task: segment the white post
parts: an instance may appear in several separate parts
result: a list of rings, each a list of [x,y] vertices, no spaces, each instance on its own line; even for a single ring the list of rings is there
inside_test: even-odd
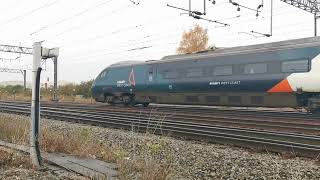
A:
[[[30,156],[33,163],[34,167],[39,169],[41,166],[41,158],[39,146],[39,139],[40,117],[39,106],[38,102],[36,102],[37,97],[35,97],[41,95],[39,94],[41,93],[37,94],[37,89],[36,85],[37,75],[38,70],[41,66],[42,52],[41,42],[37,42],[33,44],[33,59],[32,80],[32,94],[31,115],[32,119],[31,123],[30,142]]]

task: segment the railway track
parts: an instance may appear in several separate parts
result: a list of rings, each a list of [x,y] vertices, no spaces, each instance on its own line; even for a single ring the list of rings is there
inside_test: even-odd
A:
[[[311,157],[314,158],[320,156],[320,119],[319,115],[297,112],[262,111],[246,110],[231,110],[215,108],[198,108],[194,107],[190,108],[185,107],[163,106],[155,106],[148,108],[135,107],[131,108],[100,105],[95,105],[62,103],[42,103],[41,115],[50,119],[55,119],[59,120],[90,124],[100,126],[127,129],[143,132],[148,131],[152,133],[168,135],[183,136],[195,139],[204,139],[207,141],[224,144],[230,144],[238,146],[270,151],[275,152],[289,152],[295,155]],[[0,111],[9,113],[30,114],[30,102],[22,102],[0,101]]]

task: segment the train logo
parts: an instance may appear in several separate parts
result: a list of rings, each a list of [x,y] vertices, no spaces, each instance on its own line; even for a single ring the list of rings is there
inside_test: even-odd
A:
[[[129,76],[129,82],[131,86],[135,86],[136,84],[134,73],[134,71],[132,67],[131,72]]]

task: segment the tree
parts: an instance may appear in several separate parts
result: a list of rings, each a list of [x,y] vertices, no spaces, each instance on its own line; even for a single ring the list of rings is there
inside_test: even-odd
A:
[[[59,94],[62,95],[68,96],[75,95],[81,95],[86,98],[92,97],[91,96],[91,87],[94,80],[91,80],[87,81],[83,81],[79,84],[68,84],[61,86],[59,86]]]
[[[198,25],[195,25],[193,29],[189,29],[191,30],[188,32],[184,32],[182,38],[182,42],[181,40],[180,45],[177,49],[177,53],[179,54],[183,54],[196,52],[203,51],[208,49],[208,40],[209,38],[207,33],[207,29],[205,29]]]
[[[94,80],[91,80],[87,81],[83,81],[79,84],[81,85],[77,85],[77,92],[79,95],[83,95],[86,99],[87,98],[91,97],[91,87],[92,85]]]

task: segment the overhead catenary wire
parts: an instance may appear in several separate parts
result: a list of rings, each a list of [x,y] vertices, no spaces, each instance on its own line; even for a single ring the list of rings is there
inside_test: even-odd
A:
[[[94,40],[100,38],[102,38],[106,35],[111,35],[116,33],[107,33],[103,35],[99,35],[95,37],[93,37],[92,39],[90,38],[86,40],[90,41],[88,40]],[[136,28],[136,26],[135,26],[131,28]],[[91,21],[94,22],[96,21]],[[236,17],[235,16],[235,18],[236,18]],[[231,18],[230,17],[230,19],[231,19]],[[73,41],[72,40],[72,42],[73,42]]]
[[[5,28],[1,27],[4,26],[8,24],[12,23],[21,19],[25,18],[25,17],[37,12],[43,9],[51,6],[59,2],[61,0],[54,0],[56,1],[51,1],[36,8],[26,12],[22,14],[5,21],[0,23],[0,32]]]
[[[108,39],[112,39],[113,36],[118,35],[121,33],[122,33],[134,30],[140,31],[141,29],[139,28],[145,28],[153,24],[159,24],[159,21],[164,19],[161,19],[157,20],[151,20],[144,23],[133,25],[113,30],[106,33],[101,34],[91,37],[84,39],[73,41],[66,42],[60,45],[59,47],[73,46],[73,48],[75,43],[77,46],[81,45],[80,42],[83,45],[85,45],[85,43],[94,41],[99,40],[99,41],[103,40],[107,40],[104,38],[108,37]],[[174,19],[179,17],[171,17],[168,16],[164,18],[167,19]],[[173,30],[180,29],[182,28],[173,28]],[[148,36],[152,36],[155,34],[146,33],[151,35]],[[164,31],[161,33],[165,33],[169,31],[167,30],[168,31]]]
[[[89,58],[95,58],[104,57],[104,58],[111,55],[123,55],[127,53],[137,53],[139,51],[150,50],[158,50],[158,48],[156,49],[153,47],[160,47],[158,46],[164,45],[163,43],[159,44],[152,44],[145,47],[152,46],[152,48],[146,48],[138,49],[142,47],[136,47],[132,49],[137,49],[133,51],[127,51],[130,49],[125,49],[117,51],[105,52],[100,54],[96,54],[85,57],[68,58],[69,61],[73,60],[73,63],[80,63],[74,60],[85,60],[85,61],[82,62],[85,63],[89,62],[87,60]],[[178,43],[174,44],[176,42],[171,42],[169,43],[165,43],[165,44],[166,47],[174,45],[175,45]],[[66,57],[62,57],[60,58],[64,58]],[[90,61],[93,62],[95,61]]]
[[[128,8],[133,6],[133,4],[128,4],[130,5],[127,5],[112,11],[112,12],[103,15],[98,17],[93,20],[91,20],[85,24],[83,23],[79,25],[73,26],[61,32],[51,36],[47,41],[54,42],[52,43],[57,43],[58,41],[56,39],[64,36],[61,36],[85,25],[87,25],[86,26],[93,23],[97,23],[101,20],[103,20],[103,16],[104,17],[108,15],[112,15],[124,10]],[[62,46],[59,47],[63,47],[65,45],[58,43]],[[74,44],[74,41],[73,41],[68,42]],[[53,38],[56,40],[52,40]],[[81,41],[83,40],[79,40],[77,41]]]
[[[122,46],[118,45],[113,45],[113,47],[116,46],[118,50],[119,49],[120,49],[123,51],[127,51],[129,49],[134,49],[139,48],[145,44],[148,43],[148,44],[152,44],[155,46],[158,44],[163,44],[167,42],[161,43],[157,42],[159,41],[154,41],[159,39],[163,40],[165,40],[167,39],[172,41],[172,38],[168,39],[168,37],[171,37],[176,34],[166,34],[165,36],[161,36],[156,38],[150,39],[146,41],[140,42],[136,42],[131,44],[127,44]],[[109,51],[110,52],[110,48],[104,47],[103,49],[97,50],[93,52],[94,51],[90,51],[84,52],[84,54],[88,54],[90,55],[80,56],[81,57],[89,57],[97,55],[105,54]],[[122,47],[124,49],[121,49]],[[107,53],[107,54],[111,54],[109,53]],[[178,40],[177,42],[179,42]],[[155,45],[153,44],[157,44]],[[147,46],[146,44],[145,46]],[[171,43],[172,45],[172,42]]]
[[[124,32],[129,32],[125,30],[120,28],[118,29],[122,31],[120,31],[116,32],[116,30],[111,32],[114,32],[114,39],[121,36],[124,36]],[[135,34],[136,31],[147,32],[145,27],[142,27],[138,29],[132,27],[134,31],[130,32],[130,34]],[[241,19],[239,19],[239,21],[234,19],[226,20],[232,24],[237,23],[244,17],[242,13],[241,14]],[[262,20],[261,19],[260,16],[258,20],[257,19],[249,20],[250,23],[255,23]],[[59,36],[64,38],[60,41],[63,43],[69,40],[70,40],[70,38],[66,38],[66,36]],[[123,41],[120,39],[116,41],[112,41],[112,43],[116,48],[119,41]],[[145,43],[145,40],[148,40],[154,37],[146,37],[148,38],[144,38],[141,44]],[[85,42],[90,42],[88,41],[82,41],[85,43],[81,43],[85,46],[87,46],[89,47],[89,43],[86,44]],[[60,27],[59,25],[58,31],[61,30],[62,33],[65,27]],[[222,30],[219,34],[214,34],[214,38],[220,35],[221,35]],[[94,48],[98,47],[102,47],[100,46],[93,47],[91,43],[90,45],[92,48],[89,49],[95,50],[94,49]],[[289,32],[296,32],[298,31],[291,30],[286,31]],[[279,34],[283,32],[282,30],[276,33],[274,34]],[[150,48],[150,51],[152,51],[158,47],[154,47],[156,48]],[[226,30],[222,35],[225,35],[225,32],[227,33],[228,33]],[[233,40],[237,41],[237,38],[233,38]],[[120,42],[121,45],[125,43],[126,42]],[[77,46],[78,44],[79,43],[75,43],[74,46]],[[135,51],[143,53],[145,51]],[[69,49],[67,49],[66,52],[67,54],[69,51]],[[81,38],[87,39],[82,36]],[[137,25],[142,23],[136,23]],[[73,55],[73,57],[76,57],[76,55]],[[94,18],[90,20],[93,20],[94,22]],[[227,29],[228,31],[232,28],[228,29]],[[146,35],[150,33],[145,33]],[[116,22],[115,25],[118,25]],[[140,47],[138,46],[133,46],[136,47]],[[235,36],[233,37],[237,37],[239,36]],[[113,37],[109,37],[107,38],[111,38]],[[99,39],[99,38],[100,37],[96,38]],[[262,21],[261,24],[263,23]],[[286,35],[288,36],[287,33]],[[130,38],[125,38],[128,39]],[[250,27],[249,29],[251,29]],[[236,34],[235,32],[234,34]],[[107,36],[109,36],[108,34]],[[143,37],[142,35],[141,37]],[[143,36],[145,37],[147,36]],[[134,39],[133,41],[135,41]],[[106,42],[108,42],[107,40]],[[246,43],[245,41],[244,43]],[[151,42],[150,44],[152,44]],[[89,16],[89,13],[88,14]],[[276,26],[275,27],[276,29]]]
[[[117,49],[121,48],[125,48],[122,50],[128,50],[126,49],[132,47],[137,48],[139,48],[135,46],[142,46],[144,44],[149,43],[153,43],[154,45],[155,41],[156,40],[161,39],[163,40],[168,37],[171,37],[176,34],[170,34],[172,35],[161,36],[156,38],[150,39],[146,41],[133,43],[131,44],[127,44],[123,43],[121,43],[126,45],[121,46],[121,44],[119,45],[113,45],[113,47],[117,47]],[[101,54],[105,54],[105,52],[109,50],[108,48],[104,47],[103,49],[99,49],[94,51],[87,51],[82,53],[86,54],[90,54],[90,55],[82,56],[83,57],[91,57],[91,55],[97,55]],[[79,58],[79,53],[78,56]],[[171,38],[170,39],[171,41]],[[92,54],[93,53],[95,54]]]
[[[104,1],[100,3],[93,6],[87,8],[81,11],[69,16],[62,19],[54,23],[52,23],[45,25],[31,33],[30,34],[30,35],[34,35],[49,28],[50,26],[50,28],[54,26],[58,25],[67,21],[80,16],[93,10],[97,8],[105,5],[113,1],[114,0],[107,0],[105,1]]]
[[[112,15],[120,12],[121,11],[133,6],[133,4],[128,4],[130,5],[127,5],[123,7],[119,8],[115,10],[110,13],[109,13],[97,18],[93,21],[92,20],[88,23],[84,24],[87,25],[93,23],[97,23],[97,21],[102,20],[102,18],[108,15]],[[81,25],[77,25],[69,28],[55,35],[54,37],[58,37],[74,30],[84,25],[82,23]]]
[[[113,44],[114,48],[115,46],[118,47],[118,46]],[[105,51],[103,49],[100,51]],[[129,46],[131,45],[126,45]],[[279,27],[281,27],[280,25]],[[143,43],[142,41],[141,43]],[[95,50],[95,52],[96,52],[96,51]],[[91,52],[90,51],[90,53],[91,53]]]
[[[115,45],[113,44],[113,47],[118,47],[119,48],[119,45]],[[130,44],[125,46],[125,47],[132,46]],[[282,25],[285,26],[285,28],[287,28],[287,25]],[[140,43],[146,43],[146,42],[140,42]],[[158,38],[152,40],[160,39]],[[99,52],[98,50],[97,51],[94,51],[95,53],[98,51]],[[281,26],[277,26],[277,27],[281,27]],[[149,40],[149,42],[151,42],[151,40]],[[104,51],[103,49],[101,51]],[[93,52],[90,52],[90,53],[93,53]],[[233,38],[233,40],[235,39]],[[89,53],[89,52],[86,52]],[[160,37],[161,38],[161,37]],[[147,41],[148,42],[148,41]],[[121,47],[121,46],[120,47]]]
[[[101,40],[102,39],[106,36],[110,37],[111,36],[121,32],[122,31],[130,30],[130,27],[133,29],[135,28],[142,27],[146,26],[146,24],[142,24],[138,25],[134,25],[130,26],[126,28],[121,28],[123,29],[116,30],[112,32],[105,33],[101,35],[97,35],[97,36],[91,38],[87,38],[86,40],[77,41],[78,43],[75,43],[78,45],[79,43],[80,42],[84,42],[93,41],[99,39]],[[224,20],[229,20],[239,18],[240,16],[243,17],[248,15],[251,13],[247,13],[247,14],[235,16],[235,17],[220,19],[217,21]],[[75,41],[71,41],[68,43],[72,43],[72,46],[74,46]],[[151,25],[152,24],[156,23],[157,21],[152,20],[152,21]],[[94,21],[90,21],[92,22],[96,22],[96,20],[92,20]],[[63,48],[66,45],[62,45]],[[117,33],[113,33],[116,31],[117,31]],[[282,8],[281,6],[279,9]],[[149,23],[148,25],[150,25]],[[224,25],[223,27],[225,27]],[[67,42],[66,44],[68,44]]]
[[[100,35],[96,36],[95,38],[89,39],[88,38],[88,42],[89,40],[93,40],[97,39],[101,37]],[[111,33],[107,33],[104,35],[103,36],[109,35],[109,36],[114,34],[118,34],[117,33],[113,33],[109,32]],[[98,22],[95,20],[91,20],[93,21],[89,21],[92,22]],[[247,15],[250,13],[240,16],[242,17]],[[70,41],[70,42],[74,44],[74,41]],[[79,43],[76,43],[77,46]],[[233,18],[229,18],[229,20],[231,19]],[[71,29],[77,28],[75,27]],[[80,27],[78,26],[77,26],[78,28]],[[133,28],[135,28],[134,26]]]
[[[97,57],[103,55],[110,55],[113,53],[106,53],[105,54],[106,50],[101,50],[101,53],[96,52],[93,54],[92,54],[93,52],[88,53],[91,55],[87,56],[80,56],[80,57],[78,56],[80,59],[87,58]],[[130,45],[122,46],[124,48],[133,46],[129,44]],[[148,43],[148,41],[144,42],[141,42],[137,44],[136,45],[144,43]],[[229,38],[230,40],[232,39],[233,41],[231,42],[236,42],[234,38]],[[119,47],[120,46],[115,45],[118,49]],[[121,51],[125,51],[128,49],[124,49]],[[284,24],[285,28],[289,28],[285,25]],[[149,43],[152,43],[152,41],[149,41]],[[159,40],[161,38],[160,36]]]

